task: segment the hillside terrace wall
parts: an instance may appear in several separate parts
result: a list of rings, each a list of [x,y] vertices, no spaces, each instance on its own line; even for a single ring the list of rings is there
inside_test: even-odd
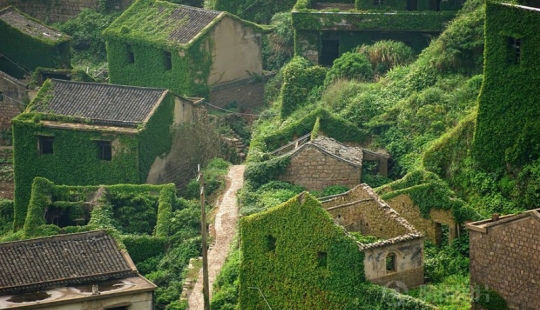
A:
[[[84,9],[97,9],[99,5],[100,0],[49,0],[45,1],[41,0],[0,0],[0,8],[10,5],[17,7],[21,11],[37,19],[47,23],[58,22],[62,22],[75,17]],[[109,0],[110,6],[112,9],[119,10],[124,10],[135,0]]]
[[[291,155],[290,163],[285,173],[278,179],[302,186],[310,190],[322,190],[327,187],[335,185],[342,185],[352,188],[360,183],[362,171],[362,167],[348,163],[326,153],[311,144],[307,144]]]
[[[472,288],[491,289],[505,299],[510,309],[540,309],[540,268],[538,268],[538,261],[540,254],[540,209],[536,209],[514,216],[503,217],[496,221],[488,220],[472,223],[465,225],[469,229],[470,247],[470,282]],[[481,295],[477,298],[486,298]]]

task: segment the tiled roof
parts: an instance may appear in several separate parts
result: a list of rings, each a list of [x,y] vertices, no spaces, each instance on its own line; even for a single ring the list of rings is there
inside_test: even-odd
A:
[[[202,9],[183,5],[179,5],[179,7],[172,12],[169,17],[171,23],[177,23],[177,26],[173,28],[169,35],[169,40],[183,44],[185,44],[192,40],[200,31],[211,23],[221,12],[217,11]]]
[[[51,113],[58,115],[84,118],[92,120],[93,123],[100,124],[122,126],[135,126],[143,123],[152,112],[155,106],[159,104],[162,96],[168,91],[164,89],[148,88],[108,84],[76,82],[52,79],[52,86],[48,91],[52,98],[45,102],[35,102],[31,109],[38,112]]]
[[[4,243],[0,243],[0,294],[10,294],[47,289],[47,288],[129,277],[136,273],[131,267],[116,244],[114,239],[103,231],[93,231],[84,233],[72,234]]]
[[[30,36],[43,40],[60,41],[64,41],[69,38],[67,35],[53,29],[43,24],[24,14],[23,14],[13,7],[11,6],[0,10],[0,19],[9,25]],[[0,39],[1,41],[1,34]]]
[[[343,159],[355,165],[362,166],[363,153],[361,148],[357,147],[352,147],[344,145],[340,143],[334,139],[323,136],[320,136],[306,144],[311,144],[315,146],[329,154],[341,159]]]

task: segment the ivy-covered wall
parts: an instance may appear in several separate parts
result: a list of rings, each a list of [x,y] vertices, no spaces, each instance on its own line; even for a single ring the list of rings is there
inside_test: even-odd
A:
[[[486,9],[484,63],[484,79],[479,98],[479,106],[473,148],[473,155],[483,169],[489,172],[499,172],[505,169],[507,163],[522,166],[532,162],[540,156],[540,140],[538,134],[540,127],[537,122],[540,117],[540,87],[540,77],[538,73],[540,69],[540,33],[538,29],[540,22],[540,14],[535,10],[516,7],[509,5],[487,2]]]
[[[269,24],[272,17],[275,13],[290,11],[297,0],[279,0],[269,1],[247,0],[212,0],[205,2],[209,2],[212,9],[229,12],[245,19],[258,23],[265,24]]]
[[[28,72],[34,71],[37,67],[60,68],[70,68],[70,37],[62,33],[60,38],[50,39],[41,34],[34,36],[30,36],[0,19],[0,31],[1,35],[0,52],[6,57],[0,57],[0,70],[5,72],[14,77],[21,78]],[[26,18],[36,23],[42,23],[14,8],[13,9]],[[15,61],[17,65],[13,64]]]
[[[427,46],[433,38],[443,31],[449,21],[453,19],[456,13],[455,11],[434,12],[412,12],[408,11],[387,13],[379,11],[359,11],[341,12],[306,10],[292,12],[293,26],[295,30],[295,55],[303,56],[315,63],[320,63],[323,51],[323,40],[332,40],[338,42],[339,55],[349,51],[362,44],[371,44],[375,41],[386,40],[402,41],[412,47],[418,53]]]
[[[240,289],[239,296],[240,309],[262,309],[266,307],[265,300],[276,309],[346,309],[359,294],[358,285],[364,282],[363,254],[358,248],[355,241],[340,228],[334,224],[330,214],[321,208],[319,202],[309,194],[304,193],[275,208],[243,218],[240,223],[241,243]]]
[[[53,86],[47,81],[25,113],[20,115],[13,120],[13,131],[15,190],[15,205],[14,228],[19,229],[23,224],[30,196],[30,190],[33,179],[38,176],[46,178],[58,184],[81,185],[144,183],[149,170],[155,158],[169,151],[171,146],[171,139],[169,127],[172,123],[174,104],[174,97],[170,92],[145,125],[137,129],[133,128],[133,133],[124,133],[114,127],[91,127],[88,120],[76,120],[43,113],[32,112],[32,104],[42,101],[47,99],[48,89]],[[61,129],[48,127],[42,123],[46,120],[54,120],[66,123],[86,122],[86,129],[74,128]],[[108,161],[99,159],[99,148],[96,140],[105,140],[112,141],[112,159]],[[53,137],[53,154],[40,154],[38,147],[38,136],[44,136]]]

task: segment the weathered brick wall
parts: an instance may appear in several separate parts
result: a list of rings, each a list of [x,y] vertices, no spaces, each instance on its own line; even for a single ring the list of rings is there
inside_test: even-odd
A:
[[[236,102],[237,106],[240,111],[253,111],[253,110],[261,107],[264,103],[264,89],[265,81],[254,81],[250,78],[245,80],[224,84],[213,88],[210,93],[209,100],[210,104],[222,108],[233,102]]]
[[[423,284],[424,280],[423,247],[423,239],[417,239],[399,242],[376,247],[364,251],[365,255],[364,262],[364,266],[366,277],[372,283],[400,290],[405,290],[413,288]],[[387,271],[386,266],[386,256],[391,253],[396,254],[396,267],[395,271]]]
[[[82,9],[89,8],[95,9],[98,8],[99,0],[29,0],[0,0],[0,7],[11,5],[13,5],[23,12],[35,18],[47,23],[56,22],[61,22],[75,17],[80,13]],[[127,8],[134,0],[109,0],[113,4],[113,8],[120,10]]]
[[[533,215],[487,228],[487,233],[470,230],[470,269],[471,285],[479,284],[482,288],[486,286],[496,292],[504,298],[511,309],[540,309],[540,269],[538,264],[540,256],[540,220]]]
[[[328,186],[337,185],[343,185],[352,188],[360,183],[361,175],[361,167],[357,167],[339,160],[334,157],[324,153],[310,144],[306,144],[305,146],[291,157],[290,163],[285,173],[278,179],[302,186],[310,190],[322,190]]]
[[[430,212],[430,217],[427,219],[422,216],[419,209],[410,198],[409,195],[404,194],[388,200],[386,202],[419,231],[423,233],[430,240],[435,243],[437,243],[439,238],[436,229],[436,223],[440,223],[449,227],[449,241],[453,240],[456,235],[456,225],[454,217],[451,210],[432,209]]]
[[[2,72],[0,75],[0,91],[1,95],[0,106],[0,145],[6,145],[8,141],[3,137],[5,133],[11,129],[10,120],[22,112],[25,107],[23,103],[29,99],[24,85],[11,78],[5,77]]]

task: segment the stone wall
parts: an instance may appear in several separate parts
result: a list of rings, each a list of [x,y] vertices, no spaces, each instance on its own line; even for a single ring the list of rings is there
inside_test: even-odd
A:
[[[2,133],[6,133],[11,129],[11,125],[10,121],[24,110],[25,104],[28,100],[26,85],[13,78],[12,78],[1,72],[0,73],[0,145],[9,144]]]
[[[377,246],[365,250],[364,267],[366,278],[372,283],[396,289],[402,292],[420,285],[424,284],[423,244],[423,238],[415,238],[415,239]],[[391,253],[395,255],[395,270],[388,271],[386,265],[386,258]]]
[[[62,22],[75,17],[85,8],[97,9],[100,1],[98,0],[0,0],[0,8],[5,6],[12,5],[16,7],[21,11],[37,19],[46,23]],[[112,9],[123,10],[127,8],[134,0],[108,0]]]
[[[437,244],[441,243],[441,230],[440,224],[448,226],[449,230],[448,242],[450,242],[456,238],[459,226],[457,225],[451,210],[431,209],[429,218],[424,218],[420,212],[419,208],[418,208],[407,194],[404,194],[388,200],[387,203],[418,230],[424,234],[428,239]]]
[[[250,112],[261,107],[264,103],[264,90],[265,80],[257,80],[252,78],[248,78],[232,82],[220,84],[211,88],[211,91],[209,97],[209,101],[211,105],[221,108],[226,108],[231,103],[236,102],[236,107],[241,111],[246,111]]]
[[[510,309],[540,309],[540,268],[538,268],[538,260],[540,256],[540,214],[536,210],[518,215],[502,218],[494,222],[490,220],[466,225],[470,232],[470,282],[472,286],[486,287],[496,292],[506,300]]]
[[[327,187],[334,185],[343,185],[352,188],[360,183],[362,170],[360,166],[356,166],[340,160],[335,157],[323,152],[316,147],[310,144],[306,144],[297,151],[291,155],[290,163],[285,173],[278,179],[302,186],[310,190],[322,190]]]
[[[411,233],[411,228],[396,220],[400,216],[395,211],[386,204],[381,202],[375,194],[370,192],[367,185],[363,184],[356,187],[344,195],[338,196],[331,200],[322,203],[322,205],[333,217],[336,222],[344,227],[347,231],[354,232],[359,232],[363,235],[369,235],[381,238],[388,239]]]

